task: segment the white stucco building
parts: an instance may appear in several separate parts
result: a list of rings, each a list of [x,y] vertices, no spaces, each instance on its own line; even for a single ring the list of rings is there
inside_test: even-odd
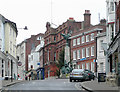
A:
[[[116,7],[116,2],[120,1],[118,0],[106,0],[106,19],[107,29],[106,27],[107,32],[107,36],[108,42],[107,40],[108,45],[112,42],[113,38],[113,36],[114,38],[117,33],[116,31],[116,27],[115,24],[116,26],[115,20],[116,22],[115,18],[116,20],[116,13],[115,15]]]
[[[5,40],[4,42],[5,38],[4,27],[4,23],[3,25],[4,22],[3,17],[4,16],[0,15],[0,51],[2,51],[3,53],[4,49],[5,45],[4,47],[5,43],[4,44]]]
[[[96,38],[97,44],[97,50],[96,48],[97,52],[97,72],[100,73],[105,73],[106,71],[106,59],[104,51],[103,43],[106,43],[107,42],[106,37],[106,32],[98,34]]]
[[[26,51],[26,40],[23,41],[23,42],[17,45],[17,52],[18,64],[19,62],[18,67],[18,73],[21,78],[21,79],[25,79],[25,65],[26,55],[25,57],[26,53],[25,55]]]
[[[43,64],[40,64],[40,57],[41,53],[39,51],[44,45],[44,39],[43,38],[39,39],[41,40],[41,42],[37,47],[32,49],[31,52],[32,53],[28,55],[29,69],[30,71],[31,67],[32,66],[34,70],[35,70]]]
[[[16,23],[13,22],[7,19],[3,16],[0,14],[0,66],[1,64],[2,68],[0,68],[0,76],[4,78],[7,76],[14,78],[12,79],[17,79],[17,66],[16,51],[16,42],[17,32],[17,28]]]

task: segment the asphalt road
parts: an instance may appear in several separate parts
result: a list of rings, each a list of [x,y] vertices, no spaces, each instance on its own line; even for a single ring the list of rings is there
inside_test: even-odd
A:
[[[17,91],[18,92],[19,91],[20,92],[25,91],[26,92],[26,91],[30,92],[31,89],[33,92],[36,91],[40,90],[39,91],[41,90],[42,91],[48,92],[47,91],[49,92],[52,91],[50,92],[59,91],[65,92],[63,91],[68,91],[73,92],[71,91],[76,92],[80,92],[80,89],[82,91],[83,90],[80,86],[80,82],[69,82],[69,80],[67,79],[48,79],[46,80],[37,80],[27,81],[19,83],[6,87],[5,90],[7,90],[7,92],[10,91],[11,92],[11,90],[16,92]]]

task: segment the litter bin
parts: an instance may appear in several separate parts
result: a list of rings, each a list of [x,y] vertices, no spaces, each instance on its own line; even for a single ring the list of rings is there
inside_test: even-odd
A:
[[[106,73],[98,73],[98,82],[105,82],[106,80]]]
[[[9,79],[7,75],[5,78],[5,80],[8,80]]]

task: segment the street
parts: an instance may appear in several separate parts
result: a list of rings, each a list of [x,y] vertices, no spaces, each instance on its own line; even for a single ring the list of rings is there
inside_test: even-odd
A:
[[[47,91],[54,90],[68,91],[67,90],[71,91],[69,90],[77,92],[78,91],[83,90],[80,86],[80,82],[69,82],[69,80],[67,79],[47,79],[45,80],[37,80],[27,81],[15,84],[4,88],[6,90],[8,91],[6,92],[13,90],[16,92],[17,90],[21,92],[20,90],[28,91],[32,90],[36,91],[34,90],[38,91],[36,90],[41,90],[44,91],[42,90],[46,91],[49,90]]]

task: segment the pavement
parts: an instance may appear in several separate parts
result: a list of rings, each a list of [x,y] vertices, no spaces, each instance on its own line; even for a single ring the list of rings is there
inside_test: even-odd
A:
[[[88,91],[91,92],[102,92],[100,91],[104,92],[108,92],[106,91],[111,92],[120,92],[120,90],[118,90],[119,87],[118,86],[114,86],[106,83],[107,82],[98,82],[98,81],[96,78],[95,80],[87,81],[80,83],[80,84],[82,87],[83,88]]]
[[[90,92],[102,92],[100,91],[104,92],[108,92],[106,91],[111,92],[120,92],[120,87],[111,85],[106,83],[107,82],[98,82],[98,81],[96,78],[95,80],[87,81],[80,83],[80,86],[86,90]],[[21,80],[18,81],[17,79],[17,81],[9,82],[4,81],[4,84],[3,82],[4,86],[3,87],[9,86],[20,82],[24,82]],[[1,88],[0,91],[2,90]],[[119,87],[119,91],[118,89]]]
[[[1,84],[2,82],[2,87],[0,87],[0,92],[2,91],[3,87],[5,87],[16,84],[17,83],[23,82],[25,80],[12,80],[12,83],[11,80],[2,80]]]

